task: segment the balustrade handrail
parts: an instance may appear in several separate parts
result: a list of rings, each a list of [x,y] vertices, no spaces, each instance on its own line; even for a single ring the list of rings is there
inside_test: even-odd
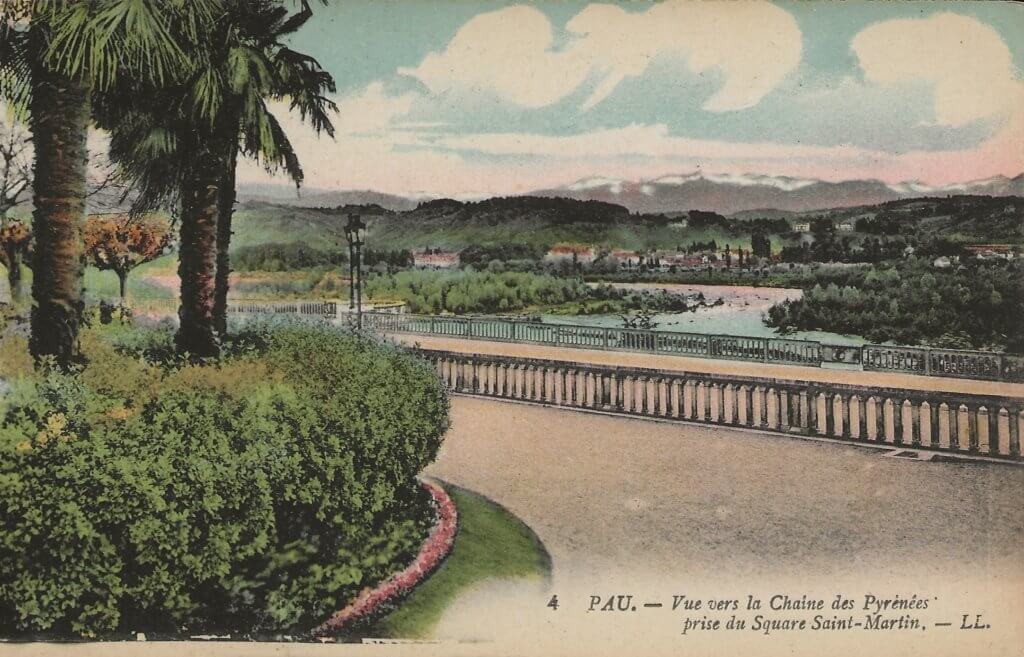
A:
[[[635,366],[606,365],[539,358],[485,354],[466,354],[438,349],[418,347],[414,351],[430,359],[441,357],[463,358],[486,364],[511,363],[521,366],[571,369],[576,371],[592,373],[605,373],[612,371],[621,376],[660,378],[700,379],[708,382],[753,387],[796,387],[842,394],[897,397],[913,401],[926,401],[931,398],[955,399],[974,404],[1024,405],[1024,397],[953,391],[934,391],[850,383],[723,373],[685,370],[650,368]]]
[[[892,449],[922,449],[1021,462],[1020,434],[1024,416],[1024,397],[1005,397],[958,392],[914,391],[876,386],[627,367],[519,357],[469,354],[420,348],[415,351],[434,366],[443,384],[454,393],[664,420],[749,428],[761,431],[854,442]]]

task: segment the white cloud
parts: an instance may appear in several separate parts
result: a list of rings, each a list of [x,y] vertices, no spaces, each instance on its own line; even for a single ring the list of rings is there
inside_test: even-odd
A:
[[[643,75],[652,61],[659,57],[674,57],[691,73],[720,72],[723,86],[703,105],[709,111],[737,110],[755,105],[799,64],[801,53],[801,33],[792,15],[768,2],[715,3],[668,0],[640,13],[631,13],[611,4],[590,4],[566,24],[568,39],[564,47],[556,48],[554,31],[545,14],[529,6],[515,6],[476,16],[461,27],[443,51],[428,54],[417,68],[401,68],[398,73],[419,79],[433,93],[489,91],[506,100],[530,108],[546,107],[568,96],[589,80],[596,86],[582,104],[586,110],[608,97],[625,78]]]
[[[766,2],[717,3],[671,0],[657,4],[643,13],[630,13],[615,5],[591,4],[568,22],[567,30],[579,38],[572,47],[579,56],[606,70],[600,85],[585,103],[587,107],[602,101],[624,78],[642,75],[657,56],[684,58],[690,71],[700,74],[716,70],[722,74],[723,86],[704,104],[704,109],[717,112],[743,109],[755,105],[784,79],[801,61],[802,35],[794,18],[781,8]]]
[[[935,123],[951,126],[962,126],[979,119],[1004,116],[1022,100],[1022,85],[1013,66],[1010,50],[994,28],[973,18],[951,13],[939,13],[924,19],[901,19],[879,22],[864,29],[854,37],[851,46],[858,59],[866,81],[883,85],[896,85],[922,79],[934,86]]]
[[[417,78],[436,94],[457,90],[491,90],[503,98],[527,107],[542,107],[556,102],[582,83],[587,72],[583,62],[569,53],[552,51],[554,36],[551,24],[541,11],[527,6],[514,6],[508,8],[475,16],[460,28],[442,53],[429,53],[416,69],[400,68],[399,73]]]
[[[394,96],[388,95],[382,83],[378,81],[370,84],[359,92],[347,95],[338,100],[338,112],[333,121],[339,133],[355,135],[375,134],[389,131],[393,126],[394,120],[407,114],[416,100],[416,93],[407,93]]]
[[[665,56],[694,72],[718,71],[722,85],[704,107],[720,112],[754,104],[800,62],[800,34],[787,13],[764,3],[680,3],[668,1],[635,15],[611,5],[590,5],[567,23],[568,40],[559,48],[548,19],[536,9],[521,6],[481,15],[467,22],[444,51],[428,55],[413,73],[436,95],[454,92],[448,99],[431,98],[417,91],[391,95],[380,81],[339,99],[338,140],[318,139],[281,105],[274,105],[303,162],[309,187],[344,189],[371,188],[391,193],[478,196],[523,193],[575,179],[604,184],[640,179],[661,185],[675,181],[664,173],[700,169],[735,181],[762,180],[745,175],[754,172],[790,178],[775,178],[779,187],[798,188],[811,179],[835,180],[877,178],[888,182],[919,180],[933,186],[996,175],[1016,176],[1024,167],[1024,89],[1005,44],[990,26],[948,13],[925,19],[885,21],[863,29],[850,44],[864,72],[863,81],[845,77],[828,92],[852,97],[868,88],[884,96],[928,84],[934,87],[934,100],[925,93],[922,102],[934,104],[936,123],[959,127],[981,118],[996,121],[997,131],[984,141],[971,147],[900,151],[885,144],[871,149],[851,143],[831,146],[763,141],[738,142],[675,136],[664,123],[630,124],[568,135],[537,134],[526,131],[461,133],[456,123],[461,92],[481,89],[521,105],[539,107],[553,103],[593,81],[585,106],[599,102],[627,77],[643,75],[654,58]],[[267,180],[260,168],[245,164],[238,173],[241,181]],[[424,104],[445,111],[430,113],[421,121]]]
[[[718,141],[672,136],[665,124],[643,125],[633,124],[625,127],[601,130],[565,136],[522,133],[482,133],[466,135],[447,134],[428,141],[432,145],[459,151],[473,151],[490,155],[511,155],[552,157],[561,159],[639,156],[658,158],[720,159],[769,158],[787,159],[798,158],[817,158],[844,152],[846,157],[867,155],[870,151],[851,146],[825,147],[802,145]]]

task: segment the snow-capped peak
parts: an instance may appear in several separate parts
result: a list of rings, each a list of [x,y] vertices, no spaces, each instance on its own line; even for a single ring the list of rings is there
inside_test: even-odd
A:
[[[902,182],[888,185],[889,189],[897,193],[904,194],[960,193],[1006,183],[1010,180],[1002,174],[988,178],[942,185],[929,185],[916,181]]]
[[[801,179],[784,176],[773,176],[750,174],[716,173],[710,173],[699,171],[688,174],[662,176],[650,182],[654,184],[669,185],[682,185],[686,183],[702,180],[715,183],[745,186],[765,186],[774,187],[784,191],[793,191],[813,184],[818,181],[810,179]]]
[[[567,186],[567,189],[574,191],[588,190],[603,187],[608,187],[612,193],[616,194],[620,193],[625,182],[623,180],[601,177],[592,177],[579,180]]]
[[[927,194],[936,191],[936,188],[918,181],[906,181],[901,183],[888,184],[887,187],[894,192],[901,194]]]

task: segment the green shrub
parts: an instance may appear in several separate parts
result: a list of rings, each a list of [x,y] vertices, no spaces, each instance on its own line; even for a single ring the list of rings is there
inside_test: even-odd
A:
[[[82,343],[89,361],[80,373],[18,378],[0,405],[0,626],[22,630],[90,634],[131,631],[297,631],[314,625],[411,559],[429,528],[429,505],[413,478],[435,457],[447,425],[447,399],[430,366],[392,347],[372,340],[329,332],[318,326],[247,325],[230,343],[223,361],[203,366],[170,360],[146,360],[166,343],[165,331],[129,332],[113,326],[85,330]]]

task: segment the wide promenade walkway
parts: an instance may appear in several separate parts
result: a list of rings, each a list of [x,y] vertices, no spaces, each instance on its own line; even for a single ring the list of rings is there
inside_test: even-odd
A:
[[[812,367],[644,353],[560,347],[519,342],[513,343],[401,333],[392,333],[387,336],[405,345],[418,345],[424,348],[470,354],[546,359],[556,361],[627,367],[638,367],[664,370],[761,377],[801,381],[821,382],[941,392],[960,392],[974,394],[1024,398],[1024,384],[867,371],[828,367]]]
[[[439,636],[458,640],[557,641],[565,654],[588,654],[587,645],[604,654],[683,654],[699,645],[713,654],[854,654],[1005,655],[1024,645],[1024,626],[1018,613],[1024,596],[1020,546],[1024,536],[1024,469],[1002,465],[937,463],[903,459],[850,445],[818,443],[725,428],[661,423],[469,397],[453,398],[452,426],[430,475],[481,492],[505,505],[535,530],[553,557],[554,580],[547,591],[497,582],[453,606]],[[990,644],[991,635],[934,627],[913,633],[793,634],[709,633],[680,637],[682,611],[640,608],[637,613],[587,612],[591,595],[634,594],[638,601],[671,604],[673,594],[703,600],[779,594],[799,596],[917,596],[930,599],[929,622],[959,622],[973,608],[993,619],[1004,642]],[[557,613],[543,605],[556,593],[562,605]]]

